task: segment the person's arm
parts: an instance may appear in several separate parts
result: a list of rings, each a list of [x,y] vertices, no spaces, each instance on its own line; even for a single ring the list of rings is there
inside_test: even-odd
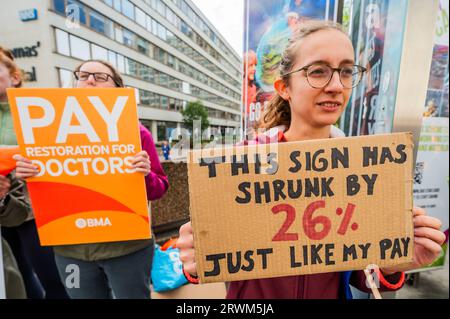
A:
[[[12,227],[17,226],[24,222],[28,216],[31,211],[31,207],[30,204],[27,190],[24,182],[15,177],[15,173],[14,172],[9,175],[5,178],[8,178],[10,182],[10,187],[9,192],[5,195],[0,206],[0,224],[4,226]]]
[[[158,154],[152,137],[150,132],[146,128],[141,125],[140,131],[141,135],[141,141],[142,149],[148,153],[151,164],[151,169],[149,174],[145,178],[147,192],[147,196],[148,200],[156,200],[160,198],[165,194],[167,190],[169,185],[167,177],[164,172],[160,162]]]

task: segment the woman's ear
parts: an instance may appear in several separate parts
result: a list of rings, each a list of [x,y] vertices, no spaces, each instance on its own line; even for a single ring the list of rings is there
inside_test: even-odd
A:
[[[12,73],[14,74],[11,74],[11,82],[13,87],[18,87],[21,83],[22,82],[20,74],[16,73]]]
[[[278,78],[274,83],[274,87],[277,92],[284,100],[289,101],[289,94],[287,91],[287,87],[284,81],[280,78]]]

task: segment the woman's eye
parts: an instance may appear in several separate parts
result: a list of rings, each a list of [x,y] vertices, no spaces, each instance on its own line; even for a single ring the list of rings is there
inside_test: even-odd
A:
[[[341,75],[347,77],[352,77],[354,72],[353,68],[343,68],[341,71]]]
[[[327,72],[325,68],[314,68],[309,71],[309,75],[312,76],[322,76],[326,74]]]

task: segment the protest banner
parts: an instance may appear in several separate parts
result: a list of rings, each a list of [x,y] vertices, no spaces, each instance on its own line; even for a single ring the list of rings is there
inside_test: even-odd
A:
[[[195,150],[191,152],[188,173],[190,200],[190,209],[199,278],[201,283],[241,280],[363,269],[370,265],[376,265],[381,268],[411,262],[413,255],[412,184],[412,133],[397,133],[386,135],[240,146],[233,148],[226,148],[212,155],[210,150]]]
[[[136,102],[133,89],[103,89],[8,89],[7,91],[21,153],[39,167],[39,174],[35,177],[27,180],[28,187],[38,230],[41,245],[57,245],[108,242],[129,240],[146,239],[151,237],[144,176],[131,170],[131,158],[141,150]]]

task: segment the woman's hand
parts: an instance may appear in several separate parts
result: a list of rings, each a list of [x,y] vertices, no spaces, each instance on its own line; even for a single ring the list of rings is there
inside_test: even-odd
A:
[[[39,172],[38,167],[31,162],[32,161],[24,157],[19,154],[15,154],[12,159],[16,160],[16,177],[20,179],[25,179],[30,178],[36,176]]]
[[[137,172],[143,173],[146,176],[150,173],[151,169],[151,163],[147,152],[145,151],[141,151],[135,155],[132,161],[131,160],[132,168]]]
[[[401,265],[398,267],[386,268],[381,270],[383,274],[388,275],[396,272],[417,269],[432,263],[440,254],[442,250],[441,246],[444,242],[446,238],[445,234],[440,229],[442,225],[439,219],[427,215],[424,209],[417,207],[413,207],[414,235],[414,251],[413,262],[406,265]]]
[[[176,246],[180,251],[179,257],[183,264],[184,270],[191,275],[197,277],[197,272],[195,260],[194,242],[193,233],[191,222],[188,222],[180,227],[179,235],[180,235],[177,241]]]

